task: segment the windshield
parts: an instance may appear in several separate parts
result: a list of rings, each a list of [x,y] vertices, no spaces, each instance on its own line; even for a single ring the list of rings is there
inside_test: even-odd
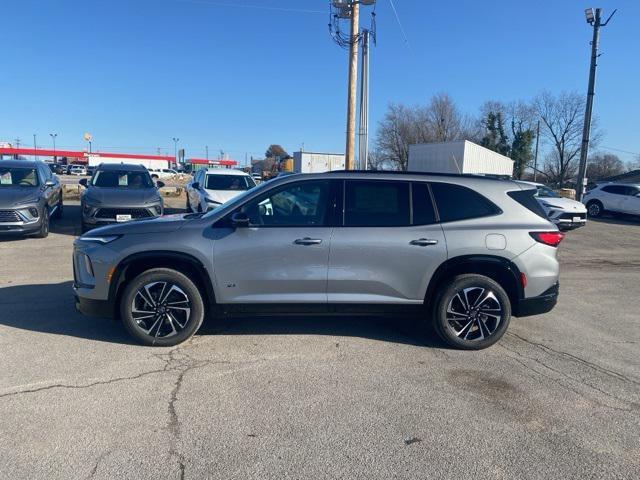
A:
[[[31,168],[15,167],[0,167],[0,187],[22,186],[35,187],[39,184],[36,170]]]
[[[96,171],[91,183],[94,187],[109,188],[117,188],[140,189],[153,188],[153,183],[148,173],[149,172],[135,171],[109,171],[100,170]]]
[[[242,202],[249,196],[271,187],[271,186],[268,182],[264,182],[254,188],[249,189],[238,195],[234,197],[230,200],[224,203],[221,207],[211,210],[203,216],[208,217],[214,214],[218,214],[222,211],[227,211],[233,209],[238,204]]]
[[[211,174],[206,176],[206,182],[205,189],[212,190],[230,190],[234,191],[243,190],[247,190],[254,187],[255,183],[251,177],[242,175],[225,175]]]
[[[537,186],[537,192],[535,196],[541,198],[560,198],[560,195],[559,195],[549,188],[545,186]]]

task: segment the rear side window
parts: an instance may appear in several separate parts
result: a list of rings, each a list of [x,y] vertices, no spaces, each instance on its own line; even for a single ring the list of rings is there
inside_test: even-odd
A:
[[[432,183],[431,185],[441,222],[447,222],[491,216],[501,213],[500,209],[487,199],[469,188],[458,185],[442,183]]]
[[[547,219],[547,216],[544,210],[539,203],[535,198],[536,189],[529,189],[525,190],[511,191],[506,193],[518,203],[542,218]]]
[[[345,198],[344,225],[364,227],[406,226],[410,225],[410,211],[409,182],[361,181],[345,181]]]
[[[427,183],[412,183],[412,198],[413,220],[413,225],[427,225],[436,223],[436,218],[434,208],[429,191]]]
[[[611,186],[606,186],[602,188],[603,191],[609,193],[613,194],[624,195],[626,192],[626,187],[622,186],[619,186],[613,185]]]

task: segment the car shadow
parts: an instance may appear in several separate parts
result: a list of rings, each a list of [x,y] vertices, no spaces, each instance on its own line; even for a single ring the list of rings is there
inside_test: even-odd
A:
[[[624,214],[618,214],[614,215],[608,214],[598,217],[589,217],[589,221],[600,223],[612,224],[619,225],[640,225],[640,216],[636,216]]]
[[[285,315],[281,316],[254,316],[214,319],[209,319],[204,322],[197,335],[204,336],[220,334],[227,335],[310,335],[344,337],[357,337],[379,341],[437,348],[448,348],[433,334],[424,334],[415,327],[415,319],[407,316],[349,316]],[[120,322],[105,318],[85,316],[76,311],[72,290],[72,281],[54,284],[11,285],[0,288],[0,324],[8,327],[47,334],[67,336],[108,343],[135,344]]]

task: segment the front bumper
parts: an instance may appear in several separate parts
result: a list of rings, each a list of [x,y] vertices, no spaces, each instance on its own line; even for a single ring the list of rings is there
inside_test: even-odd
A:
[[[13,210],[5,210],[2,212],[14,212],[15,219],[11,219],[16,221],[0,221],[0,234],[27,234],[36,232],[41,228],[42,216],[40,215],[35,218],[30,218],[17,209]]]
[[[540,295],[535,297],[520,299],[514,309],[513,316],[520,317],[524,317],[546,313],[552,310],[556,305],[559,294],[559,283],[558,282]]]
[[[85,315],[98,317],[113,318],[114,316],[114,306],[109,300],[98,300],[81,297],[75,294],[74,293],[75,303],[75,307],[77,311]]]
[[[573,229],[581,227],[586,225],[587,220],[587,216],[586,211],[584,212],[572,213],[574,212],[557,212],[555,213],[552,211],[549,216],[549,218],[553,223],[557,225],[559,229],[563,230]]]

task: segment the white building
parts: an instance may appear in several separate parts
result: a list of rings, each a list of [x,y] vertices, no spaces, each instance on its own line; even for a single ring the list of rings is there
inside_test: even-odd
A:
[[[301,151],[293,153],[293,171],[296,173],[318,173],[336,170],[345,170],[345,154],[340,154],[320,153]]]
[[[409,149],[408,170],[419,172],[450,173],[459,174],[483,174],[512,176],[514,162],[510,158],[469,141],[463,141],[419,144],[410,145]]]

